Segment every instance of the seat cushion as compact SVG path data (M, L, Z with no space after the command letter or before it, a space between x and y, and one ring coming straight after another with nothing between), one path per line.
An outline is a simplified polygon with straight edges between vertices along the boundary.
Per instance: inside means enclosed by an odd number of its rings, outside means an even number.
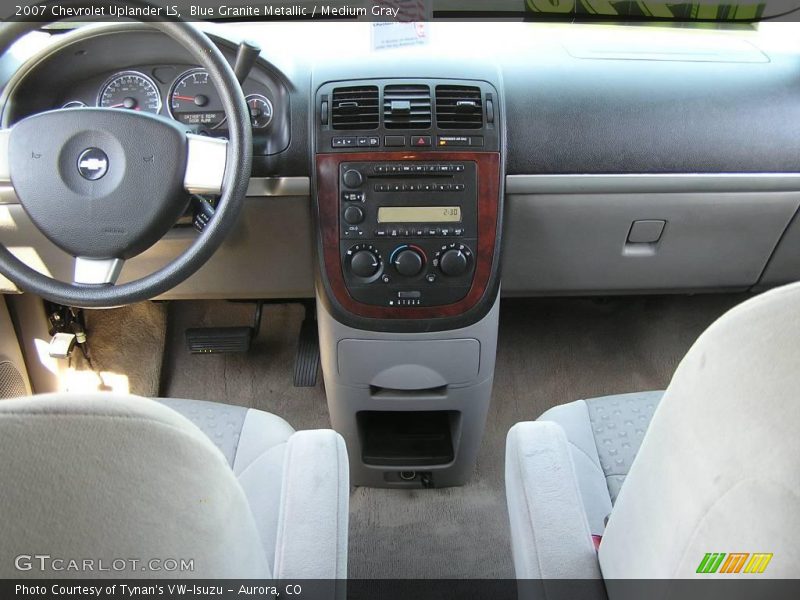
M193 422L220 450L233 470L245 494L256 522L268 562L273 565L277 537L283 468L287 442L294 430L287 422L273 414L249 408L204 401L166 398L158 400Z
M590 528L592 535L602 535L605 523L643 439L656 407L664 391L653 391L607 396L583 400L557 406L545 412L536 420L555 422L564 429L571 451L573 461Z

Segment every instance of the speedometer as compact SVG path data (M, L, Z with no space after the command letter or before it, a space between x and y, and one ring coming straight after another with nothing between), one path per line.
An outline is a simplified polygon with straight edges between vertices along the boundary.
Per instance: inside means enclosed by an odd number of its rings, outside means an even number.
M168 100L168 109L171 116L176 120L184 124L202 126L211 129L216 128L225 121L225 114L221 100L209 77L208 72L203 69L191 69L178 77L171 88Z
M155 83L148 76L136 71L123 71L112 76L101 87L97 102L98 106L108 108L120 108L139 111L144 111L156 114L160 112L162 104L159 90Z

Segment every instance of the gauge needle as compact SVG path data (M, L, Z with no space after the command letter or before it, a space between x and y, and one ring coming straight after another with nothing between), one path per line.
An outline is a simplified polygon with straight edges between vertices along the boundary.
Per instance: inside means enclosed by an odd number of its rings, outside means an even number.
M194 102L195 101L195 97L184 96L180 95L173 95L174 100L175 99L182 100Z

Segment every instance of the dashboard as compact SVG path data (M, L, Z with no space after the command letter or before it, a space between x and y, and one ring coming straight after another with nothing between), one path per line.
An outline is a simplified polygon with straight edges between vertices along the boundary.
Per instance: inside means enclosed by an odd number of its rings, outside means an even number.
M228 23L209 27L209 33L232 65L241 39L255 40L263 50L243 86L250 107L254 139L253 176L240 226L207 265L164 298L305 298L322 289L339 311L365 319L392 320L399 314L431 314L470 298L476 306L499 291L510 296L737 291L767 287L800 278L800 49L774 35L743 32L678 31L618 26L438 23L429 46L381 51L370 48L370 23ZM7 126L37 112L84 105L155 112L205 136L225 137L225 120L212 85L181 48L158 33L136 23L82 27L75 32L55 35L29 55L0 63L2 125ZM69 266L47 240L37 237L20 206L0 190L0 207L7 211L4 239L52 273L69 276ZM449 129L438 121L436 91L447 86L478 88L483 122L479 129ZM189 245L197 233L178 226L169 236L126 265L122 280L156 269ZM365 105L334 95L345 90L357 95L375 88L375 121L347 124ZM442 272L441 256L454 244L463 244L454 279ZM432 113L431 123L413 121L421 88ZM403 169L452 167L465 171L402 173ZM345 182L347 171L357 171L363 179L354 187ZM493 214L493 227L481 221L481 215ZM489 103L497 121L488 129ZM479 278L481 293L469 295Z

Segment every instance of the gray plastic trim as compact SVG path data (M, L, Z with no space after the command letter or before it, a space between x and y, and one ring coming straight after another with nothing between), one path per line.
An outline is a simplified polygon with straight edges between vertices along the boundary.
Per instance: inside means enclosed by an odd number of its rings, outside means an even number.
M605 193L669 192L737 192L760 191L800 191L800 173L697 173L677 174L570 174L548 175L506 175L506 194L550 194Z
M296 177L255 177L250 179L247 195L248 197L299 196L306 197L310 195L310 178L298 176Z
M118 278L124 265L124 260L118 258L100 259L95 259L84 257L76 257L75 261L73 283L94 285L115 284Z
M334 319L318 296L317 307L321 361L332 427L344 437L348 448L352 484L377 487L420 487L419 481L405 482L394 475L401 471L432 471L436 487L460 486L466 482L474 470L490 405L495 368L500 302L498 297L487 315L478 322L462 328L436 332L402 333L370 331L350 327ZM458 426L452 431L455 457L451 463L421 467L367 465L362 461L361 440L357 417L360 411L450 411L459 413ZM370 351L374 357L365 360Z
M301 197L306 200L310 193L310 178L299 176L294 177L255 177L250 179L247 194L247 198L268 197ZM0 166L0 205L9 204L18 204L19 201L12 186L7 184L7 180L3 181L1 165ZM0 144L2 144L2 137L0 137Z
M184 181L184 188L191 193L198 194L212 194L217 195L221 193L226 164L228 144L227 140L192 134L187 134L187 160Z

